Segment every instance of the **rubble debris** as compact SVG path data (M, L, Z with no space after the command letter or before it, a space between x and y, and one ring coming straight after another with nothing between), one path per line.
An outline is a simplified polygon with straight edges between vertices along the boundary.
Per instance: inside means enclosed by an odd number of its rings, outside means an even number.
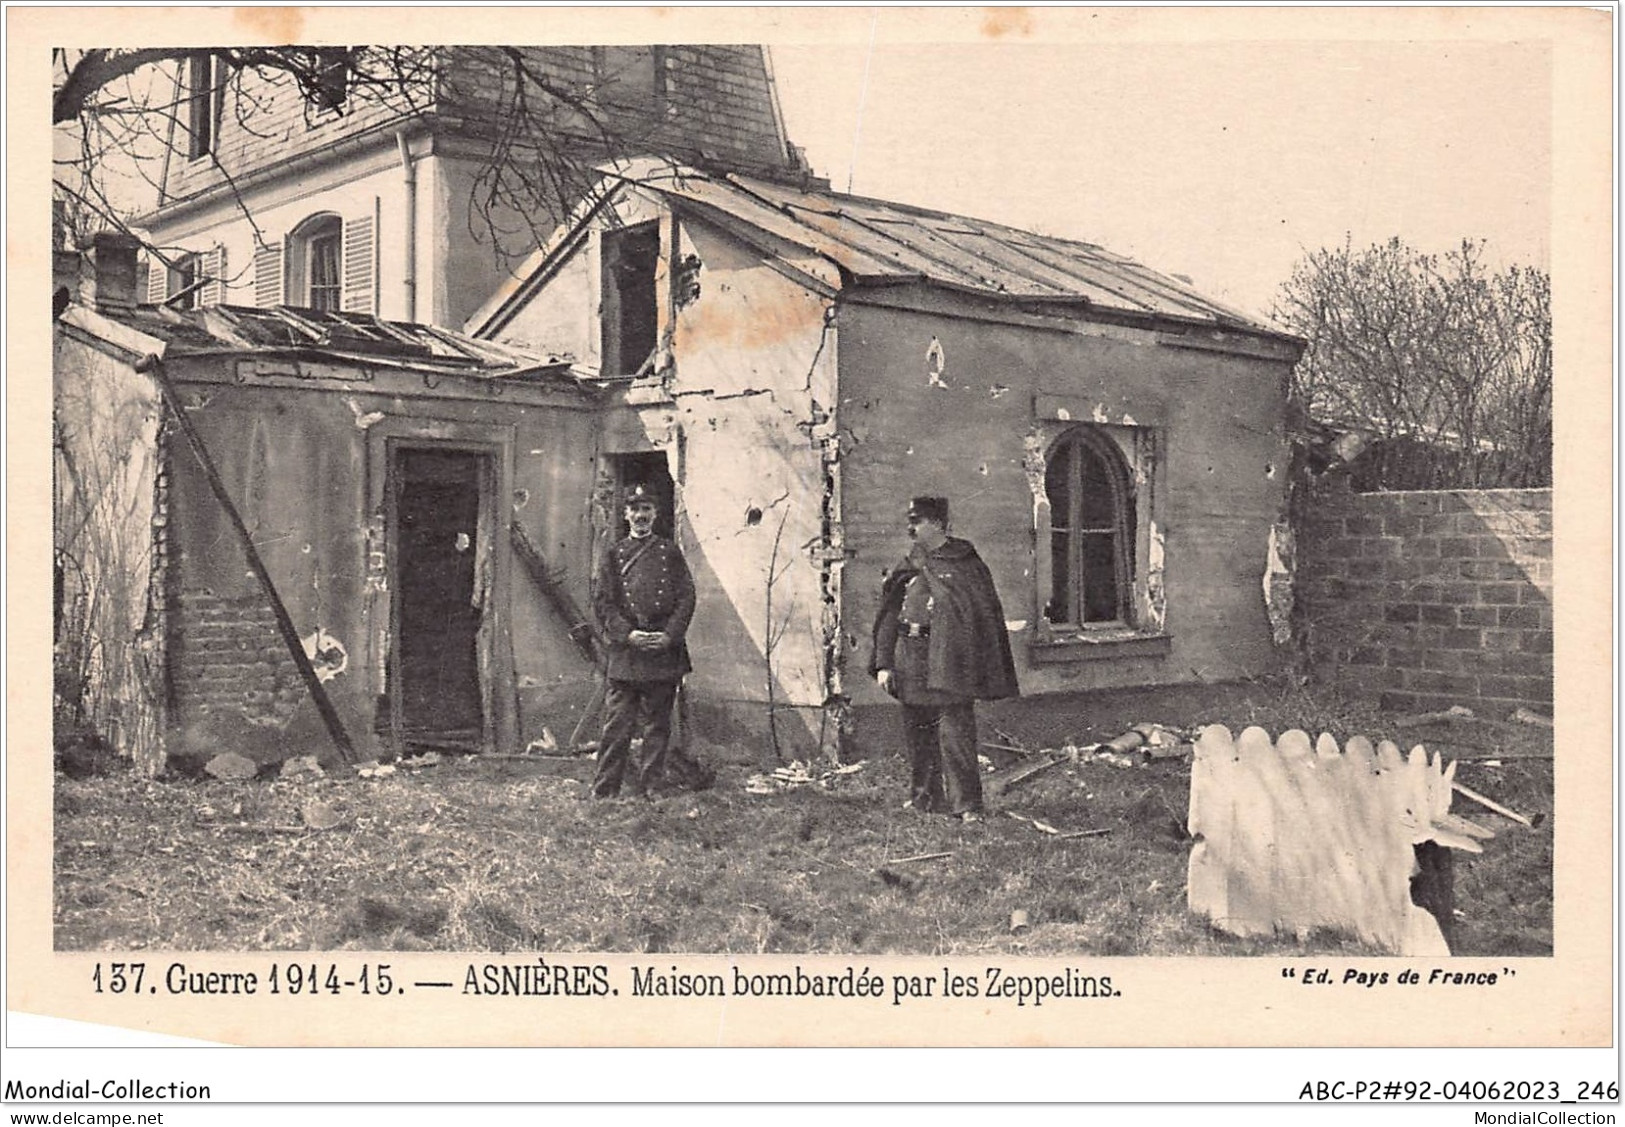
M1535 712L1525 707L1520 707L1512 713L1510 718L1512 722L1547 728L1554 728L1553 718Z
M1000 795L1067 761L1065 758L1047 758L1037 762L1024 765L1002 774L997 773L984 782L984 790L991 795Z
M324 777L326 773L315 756L296 756L284 761L279 771L279 777L284 780L318 779Z
M245 780L254 778L258 774L259 766L254 760L233 752L226 752L212 758L205 764L204 769L209 775L222 780Z
M1527 827L1533 828L1535 823L1525 816L1500 804L1459 782L1452 780L1453 790L1491 811Z
M325 830L335 828L344 820L330 804L313 799L304 803L301 809L301 815L305 825L312 829Z
M1049 823L1014 811L1005 811L1008 817L1028 824L1040 832L1051 835L1060 835L1061 831Z
M559 746L557 741L550 729L544 726L540 737L529 742L525 748L525 753L529 755L536 755L553 754L557 752Z
M379 764L375 760L357 765L357 775L362 778L386 778L396 773L396 767L392 764Z
M1009 923L1009 929L1012 934L1019 934L1029 929L1031 925L1030 916L1026 909L1017 909L1011 912Z
M442 757L435 751L426 751L419 755L402 759L399 764L400 768L416 769L438 765Z
M1465 706L1455 705L1446 710L1415 714L1400 717L1391 721L1394 727L1401 730L1440 722L1459 721L1470 721L1476 719L1474 712Z
M1059 834L1056 840L1065 840L1109 835L1112 831L1110 827L1102 827Z
M767 773L753 774L746 779L742 789L747 793L758 794L774 794L805 786L814 786L827 790L835 779L862 771L868 762L864 760L814 773L809 764L798 760Z
M1108 752L1127 752L1138 748L1146 741L1144 735L1138 731L1132 729L1100 745Z

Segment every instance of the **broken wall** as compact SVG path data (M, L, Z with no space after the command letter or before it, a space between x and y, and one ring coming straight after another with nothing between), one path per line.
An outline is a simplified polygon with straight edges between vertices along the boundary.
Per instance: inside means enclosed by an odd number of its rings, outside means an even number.
M568 627L515 562L507 524L518 522L578 602L587 602L586 513L595 457L592 412L581 400L520 387L473 386L458 377L366 372L268 359L197 360L170 365L181 395L353 742L368 755L382 752L380 714L390 640L390 598L383 482L389 441L488 450L497 469L497 493L482 536L483 616L493 629L484 676L488 719L499 742L521 746L545 725L568 731L594 677L568 636ZM178 748L200 753L228 747L261 757L326 751L327 736L273 622L269 603L248 568L240 542L189 450L174 454L175 613L171 625Z
M824 709L830 695L827 641L833 625L836 566L831 562L829 509L836 501L825 458L833 399L834 350L824 320L831 301L766 266L758 252L703 224L679 222L673 243L687 279L673 299L667 388L670 426L656 444L667 451L678 486L678 539L696 579L698 605L688 638L695 668L689 681L692 697L718 734L731 730L776 749L782 758L804 758L836 737Z
M1546 489L1354 493L1332 481L1315 490L1305 505L1297 538L1300 566L1296 588L1300 635L1312 673L1380 699L1384 707L1404 711L1444 709L1459 704L1502 715L1524 706L1550 714L1553 700L1552 494Z
M163 763L162 734L165 717L163 599L166 553L160 393L151 378L135 371L133 366L58 332L54 349L54 549L56 577L54 660L57 737L71 735L63 727L82 726L92 729L146 774L156 773Z
M862 673L869 661L869 634L883 575L907 551L903 511L912 494L940 494L949 497L955 534L970 538L991 568L1004 606L1024 694L1253 676L1277 662L1261 589L1273 526L1283 512L1287 451L1283 437L1284 381L1292 360L1290 346L1194 329L1185 335L992 311L936 294L899 294L844 303L839 315L843 532L847 555L844 603L846 682L855 703L872 704L886 699ZM1136 479L1135 620L1128 631L1102 632L1094 643L1057 647L1037 627L1044 606L1035 541L1044 502L1043 458L1055 435L1078 422L1096 424L1119 444Z

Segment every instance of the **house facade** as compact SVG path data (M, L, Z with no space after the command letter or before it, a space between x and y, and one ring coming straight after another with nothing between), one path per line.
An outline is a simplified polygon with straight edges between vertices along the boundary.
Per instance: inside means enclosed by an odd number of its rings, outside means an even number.
M507 231L521 256L535 246L531 231L549 231L562 214L517 213L509 200L481 203L493 190L488 171L498 161L559 182L557 190L536 192L530 203L568 208L572 173L560 161L583 167L627 152L653 152L771 174L798 167L799 155L787 144L765 51L757 46L676 45L595 47L425 48L402 56L400 83L385 90L346 80L345 48L311 50L333 55L332 82L313 95L274 72L225 73L220 57L201 50L182 64L174 82L178 121L162 171L159 206L139 221L155 247L144 300L182 305L296 306L455 327L506 278L512 263L496 232ZM548 152L529 152L503 125L520 114L550 140ZM531 98L521 110L515 105L516 74L523 69ZM544 82L565 95L548 101L534 95ZM591 111L573 114L564 97Z
M722 730L737 724L797 752L865 742L866 716L884 698L866 676L870 628L884 574L906 551L901 515L912 494L948 496L955 532L974 541L996 577L1026 694L1252 676L1277 661L1265 588L1284 514L1288 451L1284 427L1287 378L1303 344L1103 248L879 201L632 161L620 169L620 184L570 224L464 326L474 336L567 355L612 389L601 426L603 458L657 469L671 485L673 526L697 579L700 605L690 630L695 704Z

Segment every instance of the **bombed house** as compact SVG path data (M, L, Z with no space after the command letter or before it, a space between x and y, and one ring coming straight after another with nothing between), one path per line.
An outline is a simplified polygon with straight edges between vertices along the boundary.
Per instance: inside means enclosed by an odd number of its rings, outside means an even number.
M328 748L366 760L420 746L512 751L590 731L595 667L588 580L604 544L620 534L620 496L634 484L652 489L697 581L685 733L783 758L862 751L870 708L885 699L863 673L882 576L903 550L902 509L914 493L947 495L956 532L974 540L995 574L1025 694L1248 677L1274 664L1282 610L1286 382L1302 343L1102 247L830 191L811 181L784 135L764 54L756 47L523 48L564 82L618 77L625 112L659 124L646 159L584 146L613 169L528 260L510 274L466 220L481 161L472 124L495 95L471 61L409 118L341 99L314 113L297 91L259 90L261 111L248 131L205 52L181 71L176 101L190 111L148 228L163 254L139 281L135 244L103 236L87 256L55 326L58 725L89 726L152 771L168 753L242 749L264 758Z
M601 459L621 473L656 474L673 497L670 516L699 588L690 683L697 714L802 751L863 739L865 707L885 699L863 674L882 576L905 548L901 519L908 497L924 492L950 497L955 531L975 541L997 579L1025 694L1254 676L1274 665L1282 601L1269 588L1284 577L1277 538L1283 527L1288 453L1283 423L1288 378L1302 343L1205 298L1187 286L1101 248L962 217L736 175L716 176L645 162L622 164L614 183L464 326L472 336L568 356L611 389L598 423Z

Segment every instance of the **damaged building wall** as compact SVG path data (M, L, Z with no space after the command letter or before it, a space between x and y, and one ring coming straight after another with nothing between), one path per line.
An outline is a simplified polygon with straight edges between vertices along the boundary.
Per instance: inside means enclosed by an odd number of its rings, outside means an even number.
M690 711L701 737L772 748L785 758L806 757L835 739L825 710L840 687L829 655L838 611L839 554L829 516L838 503L826 457L833 425L835 343L827 314L834 300L772 267L763 253L693 215L674 215L652 194L629 192L613 200L614 213L598 215L574 248L553 263L544 285L501 318L498 337L554 354L569 353L590 371L607 363L601 341L614 325L604 276L603 243L647 223L659 232L659 250L652 279L657 303L654 356L641 377L619 385L601 417L600 450L607 457L661 453L675 487L675 535L694 575L698 601L688 640L695 668L687 682ZM605 511L594 534L602 536L618 515ZM640 365L641 356L620 358L624 375Z
M165 487L161 447L161 401L156 384L133 368L134 357L121 359L72 337L71 330L57 332L54 350L54 558L56 578L55 713L58 739L70 738L78 727L93 731L148 775L162 768L166 705L162 592L167 561Z
M691 631L695 701L710 702L757 737L765 733L785 758L804 758L832 738L823 709L835 688L827 680L826 630L832 629L826 597L840 564L830 548L826 518L829 495L823 441L831 426L835 346L825 318L831 301L768 267L759 253L701 222L676 223L673 244L680 267L674 289L669 389L682 439L680 541L695 577L699 603Z
M843 304L840 317L844 532L850 559L844 600L847 666L860 670L869 660L867 629L876 608L882 575L906 549L901 513L909 496L926 492L950 497L955 532L972 540L992 568L1007 615L1024 693L1233 678L1262 673L1278 660L1260 590L1273 525L1283 509L1286 453L1282 427L1284 380L1293 358L1290 345L1253 339L1223 341L1198 328L1186 335L988 311L965 299L902 291ZM1121 452L1134 508L1131 629L1084 629L1070 646L1057 630L1044 638L1046 552L1034 542L1047 508L1043 474L1057 437L1085 425ZM863 705L885 699L867 682L852 694Z
M281 360L198 358L170 366L190 416L204 440L353 743L375 755L384 752L386 661L393 645L392 574L388 478L394 448L465 451L484 467L482 512L468 512L454 550L471 553L477 575L471 598L481 634L480 692L489 738L516 744L546 724L568 723L571 703L590 692L591 673L541 592L515 567L508 524L516 519L549 557L570 593L586 600L585 517L593 463L591 413L579 402L555 402L522 388L473 388L454 377L327 371L325 386ZM174 455L175 612L171 628L179 751L206 752L224 745L267 757L326 746L319 718L273 625L270 605L249 572L238 540L190 454Z

